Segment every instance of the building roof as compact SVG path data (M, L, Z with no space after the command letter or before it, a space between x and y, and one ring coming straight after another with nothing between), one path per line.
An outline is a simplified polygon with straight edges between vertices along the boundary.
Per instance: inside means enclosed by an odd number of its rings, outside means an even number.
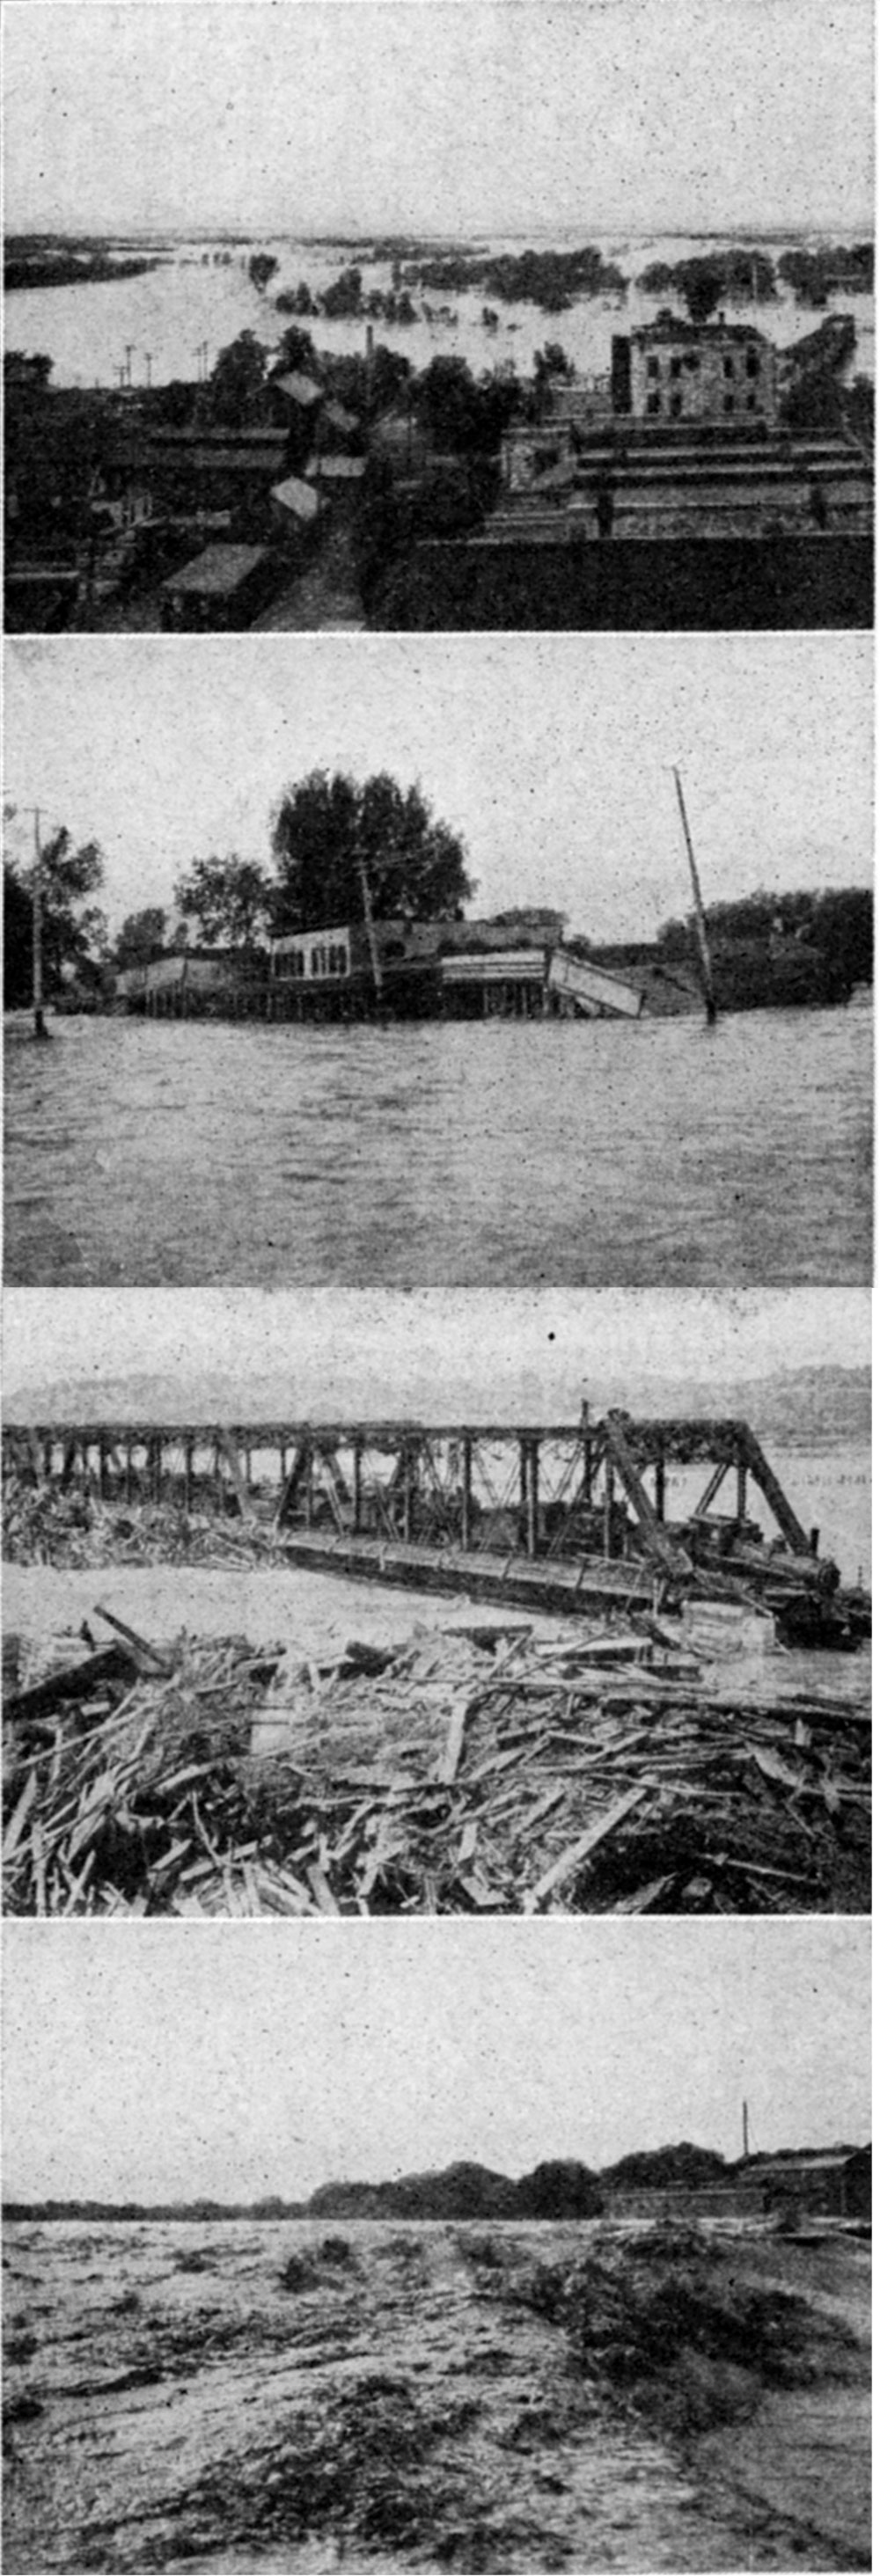
M257 445L280 447L284 445L287 433L270 422L235 428L229 426L191 425L181 427L151 423L149 430L150 445L172 446L185 450L195 446L248 448Z
M166 577L162 588L172 592L186 592L214 596L224 596L232 593L267 559L268 550L262 546L225 544L217 542L211 545L176 572Z
M840 2171L856 2160L870 2158L871 2148L855 2148L844 2146L834 2149L798 2152L782 2151L778 2154L754 2158L744 2170L746 2179L752 2179L828 2171Z
M294 370L274 379L273 383L280 391L303 407L309 407L322 400L322 388L310 378L302 373Z
M695 323L686 318L679 319L664 310L652 321L634 329L630 335L632 342L645 346L657 343L685 342L705 346L731 341L753 344L769 349L767 338L756 326L744 323L730 323L723 314L702 324Z
M367 460L362 456L356 457L333 453L312 456L305 468L307 477L340 482L360 480L365 473Z
M292 476L272 487L271 498L298 520L306 522L315 520L319 511L319 497L312 485Z
M357 416L335 399L328 402L325 408L325 418L334 428L344 434L353 432L359 425Z

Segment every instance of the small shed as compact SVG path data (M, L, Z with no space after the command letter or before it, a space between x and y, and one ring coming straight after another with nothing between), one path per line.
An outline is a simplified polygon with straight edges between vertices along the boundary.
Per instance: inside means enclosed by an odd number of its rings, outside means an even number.
M313 485L291 475L272 489L270 496L274 517L288 533L293 527L304 528L315 523L320 511L319 494Z
M162 624L188 631L225 627L233 629L249 625L274 586L275 568L272 553L267 547L216 542L164 580L162 587Z

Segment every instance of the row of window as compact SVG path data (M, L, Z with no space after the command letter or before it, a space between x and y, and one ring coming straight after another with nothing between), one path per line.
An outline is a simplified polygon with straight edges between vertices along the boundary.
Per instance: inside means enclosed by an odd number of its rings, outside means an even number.
M350 970L349 953L345 944L332 944L327 945L321 944L312 948L309 954L309 972L312 977L347 976ZM279 965L278 971L285 980L298 980L306 977L306 956L304 951L288 952Z
M682 354L673 355L669 361L668 373L673 381L681 378L683 371L694 374L700 371L701 360L698 352L690 350ZM755 349L750 348L745 352L744 371L747 378L757 379L760 373L760 355ZM663 368L663 360L658 356L649 356L646 362L646 372L649 379L660 380ZM734 353L726 353L721 361L725 378L732 379L736 373L736 358Z
M646 401L646 411L649 416L657 416L663 412L663 397L661 391L656 390L648 393ZM668 415L676 419L682 415L683 401L681 393L671 393L668 402ZM737 395L728 393L723 399L722 408L726 415L734 414L737 409ZM755 412L757 408L757 398L753 392L745 396L743 407L747 412Z

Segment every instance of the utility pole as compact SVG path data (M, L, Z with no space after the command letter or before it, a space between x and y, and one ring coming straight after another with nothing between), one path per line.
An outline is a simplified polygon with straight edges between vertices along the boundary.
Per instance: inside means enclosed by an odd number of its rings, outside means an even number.
M151 382L152 352L145 351L146 374L147 390L151 389Z
M132 368L133 344L125 344L126 352L126 382L130 389L132 382Z
M674 766L673 771L691 877L694 899L697 940L701 963L708 1024L713 1025L717 1016L717 1007L714 992L711 957L699 878L689 827L679 770Z
M357 863L361 886L366 932L377 1002L381 1011L383 999L382 971L366 867L362 853L358 852Z
M43 1001L42 904L42 853L40 839L40 809L33 808L35 854L32 893L32 984L34 1024L33 1035L36 1042L46 1042L50 1036L45 1024Z
M748 2102L744 2098L742 2106L743 2159L748 2159L750 2151L749 2144L749 2123Z

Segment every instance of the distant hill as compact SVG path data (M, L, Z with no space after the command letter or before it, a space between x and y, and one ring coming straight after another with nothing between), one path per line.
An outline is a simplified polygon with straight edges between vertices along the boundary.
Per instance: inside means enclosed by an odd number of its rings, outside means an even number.
M831 1364L819 1367L786 1370L749 1380L664 1379L619 1381L596 1390L596 1411L617 1406L632 1413L744 1416L767 1449L811 1452L869 1445L871 1426L871 1373L868 1366L848 1368Z
M591 1409L598 1414L614 1405L635 1414L744 1415L768 1449L811 1452L868 1446L870 1439L870 1369L830 1366L784 1371L753 1379L646 1378L635 1370L629 1379L599 1381L590 1389ZM86 1378L53 1380L18 1391L13 1381L6 1386L6 1422L127 1420L145 1423L291 1419L300 1409L319 1420L320 1406L304 1403L291 1379L255 1380L247 1387L203 1374L184 1388L161 1375L100 1376L97 1371ZM574 1389L569 1410L573 1424L577 1421L578 1399ZM461 1405L463 1416L474 1407Z

